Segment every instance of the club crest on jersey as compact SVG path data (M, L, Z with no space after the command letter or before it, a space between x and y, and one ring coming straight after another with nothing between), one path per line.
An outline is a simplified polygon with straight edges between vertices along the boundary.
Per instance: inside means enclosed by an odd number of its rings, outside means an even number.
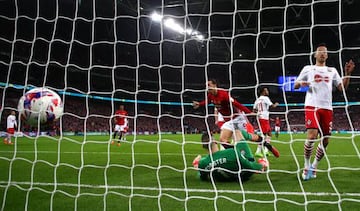
M311 119L307 120L306 124L309 125L311 125L312 121L310 120Z

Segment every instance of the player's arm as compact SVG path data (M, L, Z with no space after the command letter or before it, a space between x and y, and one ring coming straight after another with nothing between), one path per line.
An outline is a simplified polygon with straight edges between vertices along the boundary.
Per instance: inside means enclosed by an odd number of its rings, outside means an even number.
M205 106L206 105L206 101L204 100L199 102L197 101L193 101L193 103L192 104L194 109L196 109L202 106Z
M216 107L214 108L214 112L215 124L219 123L218 122L218 111Z
M280 103L276 102L271 105L272 108L276 108L279 104Z
M307 71L304 69L307 67L304 67L297 78L294 84L294 89L299 89L301 87L305 87L310 86L310 82L307 81Z
M295 81L294 89L299 89L301 87L305 87L310 86L310 82L304 81L297 81L296 83Z
M347 63L346 61L344 68L345 72L345 76L342 81L343 87L340 83L337 88L338 88L338 90L342 91L344 86L344 90L345 88L346 90L349 85L350 81L350 77L355 68L355 64L353 60L351 58Z
M241 111L245 112L246 114L253 113L252 111L245 106L240 103L231 97L229 99L232 104Z
M241 165L241 169L246 169L261 170L263 167L264 166L256 162L252 156L251 150L246 142L239 142L241 143L236 143L236 145L235 149L238 155L238 160L240 161Z

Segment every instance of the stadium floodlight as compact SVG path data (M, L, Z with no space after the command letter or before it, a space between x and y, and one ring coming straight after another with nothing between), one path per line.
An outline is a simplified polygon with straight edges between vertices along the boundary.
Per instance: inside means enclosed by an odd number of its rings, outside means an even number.
M178 23L172 18L166 18L166 19L161 15L155 11L155 12L152 13L150 17L155 22L163 23L165 27L171 30L181 34L191 36L191 37L196 39L197 40L202 41L206 38L201 33L191 28L183 29L185 28Z
M183 34L185 31L182 26L181 26L177 23L173 20L175 19L169 18L164 21L164 25L170 29L179 33Z
M151 16L151 19L156 22L161 22L163 18L164 17L156 12L153 12Z

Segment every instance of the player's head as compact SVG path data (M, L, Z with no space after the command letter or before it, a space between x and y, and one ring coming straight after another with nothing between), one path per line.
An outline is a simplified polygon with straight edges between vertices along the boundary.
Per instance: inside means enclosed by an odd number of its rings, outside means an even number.
M261 87L259 90L259 94L262 96L268 96L269 95L269 91L267 87Z
M203 148L205 149L209 149L209 145L210 141L209 136L207 132L204 132L201 137L202 145Z
M119 108L119 110L124 110L124 105L120 105Z
M214 141L212 136L208 136L210 135L206 132L205 131L202 135L201 139L202 143L202 147L212 153L216 153L214 152L218 151L218 147L216 142Z
M10 113L10 114L15 116L16 114L16 113L13 109Z
M276 117L277 121L279 118L280 117Z
M316 63L324 64L326 61L328 57L327 48L327 47L325 43L322 43L318 45L315 52L314 56L316 60Z
M217 90L217 81L214 79L209 79L207 82L207 91L212 94L216 94Z

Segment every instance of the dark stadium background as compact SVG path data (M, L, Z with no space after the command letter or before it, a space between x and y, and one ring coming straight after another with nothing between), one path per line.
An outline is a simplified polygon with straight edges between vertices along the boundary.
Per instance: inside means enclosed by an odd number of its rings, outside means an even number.
M0 72L0 82L24 85L49 86L55 89L73 92L81 91L87 93L134 100L144 100L186 102L203 99L205 93L198 90L204 89L206 77L218 79L220 86L226 88L233 87L231 94L242 103L252 103L256 99L254 85L265 85L269 87L273 101L284 103L284 96L276 83L279 75L297 75L303 66L310 63L311 46L323 42L328 45L329 55L328 65L340 69L339 57L343 63L352 57L360 65L360 24L353 21L360 21L360 2L352 0L337 2L314 2L307 0L288 0L288 4L298 4L285 8L285 0L274 1L266 0L238 0L236 4L229 0L213 0L211 6L208 0L190 0L186 1L170 0L143 0L139 1L125 0L112 0L90 1L76 1L70 0L54 1L18 0L20 1L0 0ZM198 41L163 28L151 21L150 14L155 11L172 17L182 24L195 29L211 40ZM347 92L347 101L358 101L360 79L354 77ZM286 102L303 102L304 93L286 93ZM1 95L17 96L24 91L11 88L1 89ZM173 112L174 107L162 106L160 113ZM157 105L139 105L138 111L145 107L157 110ZM344 96L340 93L335 96L334 101L344 101ZM242 35L245 33L260 33L259 36ZM247 10L248 12L238 12L233 16L234 10ZM353 76L360 76L358 67ZM16 15L15 2L19 9ZM134 114L134 108L127 104ZM78 12L74 11L78 2ZM339 14L339 5L343 9ZM109 102L104 103L111 107Z

